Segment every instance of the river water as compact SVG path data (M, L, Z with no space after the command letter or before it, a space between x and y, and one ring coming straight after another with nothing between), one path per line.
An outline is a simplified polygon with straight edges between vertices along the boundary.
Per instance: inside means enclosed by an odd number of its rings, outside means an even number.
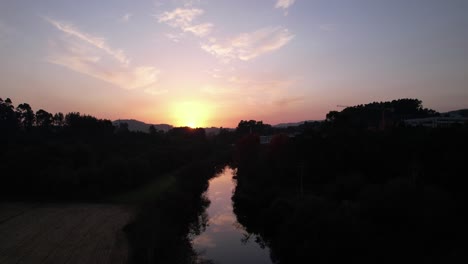
M211 202L207 209L208 219L208 225L205 231L193 239L193 245L196 251L201 253L204 258L214 261L214 263L227 264L234 263L251 264L271 264L268 248L263 249L251 238L246 242L241 240L248 234L237 221L233 210L231 197L235 188L235 182L233 178L235 171L227 166L223 171L210 180L209 185L206 195Z

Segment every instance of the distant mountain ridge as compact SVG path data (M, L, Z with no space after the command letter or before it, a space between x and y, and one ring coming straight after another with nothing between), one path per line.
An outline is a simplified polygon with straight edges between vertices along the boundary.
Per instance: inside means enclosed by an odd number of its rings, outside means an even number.
M451 117L468 117L468 108L466 109L461 109L447 112L443 113L440 114L443 115Z
M148 133L149 131L149 127L152 125L158 130L162 130L162 131L166 132L175 127L174 126L167 124L148 124L144 122L138 120L132 119L119 119L112 122L114 126L118 127L120 123L127 123L130 131L136 131ZM272 126L278 128L283 128L299 126L307 122L320 122L323 120L305 120L307 121L294 122L284 123L280 123ZM207 127L203 129L205 129L207 134L215 134L219 133L219 128L215 127ZM231 130L235 130L235 128L225 128Z
M144 132L148 133L149 131L150 126L153 125L156 129L157 130L161 130L165 132L166 132L174 127L173 126L168 124L149 124L133 119L120 119L112 122L114 126L119 126L120 123L127 123L128 125L128 129L131 131L135 131Z
M321 122L324 120L306 120L304 121L297 122L285 123L281 123L274 125L273 126L273 127L280 128L292 127L299 126L307 122L313 123L314 122Z

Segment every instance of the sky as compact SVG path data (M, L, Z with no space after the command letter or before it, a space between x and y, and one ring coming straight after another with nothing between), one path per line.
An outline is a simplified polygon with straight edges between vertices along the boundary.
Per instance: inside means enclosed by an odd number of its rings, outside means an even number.
M108 119L136 119L149 123L201 127L235 127L240 120L253 119L272 124L310 120L322 120L330 110L342 110L336 105L353 105L404 98L417 98L423 101L424 106L442 112L468 107L468 1L462 0L205 0L115 0L111 1L81 0L40 1L0 0L0 98L11 98L15 105L26 102L35 110L44 109L50 112L78 112Z

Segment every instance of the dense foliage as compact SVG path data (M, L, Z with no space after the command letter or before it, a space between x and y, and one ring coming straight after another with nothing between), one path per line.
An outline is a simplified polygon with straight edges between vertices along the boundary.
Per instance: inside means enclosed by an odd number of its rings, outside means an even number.
M406 119L422 118L436 116L440 114L431 109L424 108L421 100L415 99L399 99L387 102L375 102L363 105L347 107L340 112L336 111L330 111L326 116L326 120L335 126L341 129L360 128L383 129L390 127L399 126L403 125L402 121Z
M20 104L15 108L10 99L0 100L0 160L0 189L1 195L12 199L34 197L69 199L73 198L84 199L94 199L106 195L129 190L165 173L207 156L215 149L214 143L208 140L203 129L175 128L166 133L152 129L147 133L130 132L124 123L115 128L109 120L101 120L91 116L78 113L69 113L65 115L61 113L52 114L42 109L34 112L28 104Z
M191 239L203 232L207 225L207 218L206 209L210 202L203 194L208 189L208 180L223 168L220 164L224 164L227 156L222 155L190 164L174 174L175 182L170 188L160 195L142 205L136 218L126 229L133 253L132 263L212 263L203 258L192 248Z
M376 119L363 117L353 111L365 111L362 106L335 115L318 128L304 130L302 134L290 138L285 134L277 134L268 145L261 145L258 135L248 134L239 140L236 146L237 154L237 188L233 197L235 212L240 223L246 227L247 231L258 235L258 240L269 247L274 261L280 263L302 263L306 260L318 263L356 262L363 263L385 263L406 262L445 263L466 256L464 237L468 234L464 216L466 197L465 184L468 142L468 126L460 125L448 128L413 128L395 125L384 130L368 129ZM416 103L411 107L402 109L394 101L380 105L392 105L395 113L413 113L434 114ZM359 127L343 126L342 120L350 112L348 120L361 119Z
M258 242L269 247L275 263L301 263L307 260L319 263L331 263L355 261L362 263L391 263L405 261L434 263L451 262L466 256L464 237L468 234L464 212L466 201L465 181L468 143L468 124L441 128L405 127L404 119L437 116L435 111L424 108L418 99L404 99L345 108L342 112L331 111L324 122L308 122L296 127L278 128L253 120L241 121L234 132L223 128L215 137L208 137L204 129L174 128L165 133L150 126L148 133L130 132L127 124L121 123L116 127L109 121L78 113L53 114L41 109L35 113L26 102L15 107L10 99L0 100L0 191L3 199L43 198L91 200L136 188L154 179L173 179L167 188L139 204L135 220L126 228L135 263L203 263L190 244L190 236L201 232L206 224L205 210L209 202L202 195L210 178L229 155L230 144L237 140L233 159L237 167L237 187L232 199L238 220L249 233L256 234ZM267 144L261 144L261 137L271 141Z

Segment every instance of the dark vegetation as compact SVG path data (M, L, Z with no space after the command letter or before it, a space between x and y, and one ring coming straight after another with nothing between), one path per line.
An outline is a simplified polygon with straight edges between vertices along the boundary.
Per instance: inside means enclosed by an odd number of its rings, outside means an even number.
M208 180L224 167L218 164L225 164L227 156L220 155L207 160L195 162L175 173L176 182L165 193L146 203L141 207L135 221L126 227L133 253L132 263L212 263L199 255L192 247L191 239L205 230L207 223L206 209L210 202L203 194L208 189Z
M324 122L308 122L296 127L273 127L260 121L241 121L235 131L223 129L215 136L208 136L204 129L173 128L165 133L150 125L147 133L129 131L126 122L115 126L109 121L78 113L53 114L41 109L35 113L28 104L15 105L8 99L0 101L0 199L5 200L80 200L97 201L141 188L153 182L169 182L166 187L140 199L134 206L137 210L136 219L125 228L133 252L131 260L135 263L207 263L192 249L191 237L200 233L206 226L205 210L209 203L202 194L208 186L208 181L231 157L231 144L235 142L234 164L237 168L237 187L232 199L238 220L248 232L256 235L258 242L270 248L272 260L278 263L301 263L305 262L328 263L344 262L377 263L409 262L446 263L466 257L466 242L462 242L468 234L464 213L466 200L465 184L468 142L468 125L458 124L442 128L407 127L402 120L438 116L438 112L423 108L420 100L406 99L349 107L340 112L331 111ZM260 136L272 136L269 144L260 144Z
M258 133L247 133L236 143L237 186L233 199L235 212L239 221L249 232L257 235L257 240L271 249L271 256L275 263L303 263L305 259L315 263L397 263L401 262L426 263L447 263L466 258L466 192L466 165L468 161L468 126L459 124L442 128L406 127L402 119L433 116L438 115L435 111L423 108L420 100L404 99L390 102L377 103L347 108L340 112L329 112L326 121L320 124L305 124L301 129L301 134L291 137L284 133L276 134L268 145L261 145ZM238 131L262 131L257 121L249 124L252 128L238 128ZM238 126L246 126L245 121Z
M116 202L131 203L136 213L135 220L127 225L126 230L132 251L131 261L135 263L199 263L204 262L192 248L190 238L201 232L206 224L205 209L209 202L202 195L208 185L208 179L230 159L230 145L232 138L226 130L221 130L218 136L207 137L204 129L193 129L186 127L173 128L166 132L159 130L154 126L149 126L147 133L130 131L127 123L119 123L115 126L109 121L78 113L52 114L42 109L34 112L28 104L21 104L15 107L10 99L0 100L0 172L0 193L2 200L9 200L100 201L107 201L107 197L125 197L110 200ZM163 183L168 182L165 186L141 195L138 190L150 182ZM127 192L136 192L138 197L136 201L126 199Z
M230 158L230 149L231 137L226 130L221 130L218 136L207 137L204 129L193 129L186 127L173 128L166 132L159 130L154 126L150 126L147 133L129 131L127 123L120 123L116 127L109 121L78 113L52 114L42 109L34 112L28 104L21 104L15 107L9 98L4 101L0 99L0 172L0 190L1 200L15 200L92 201L110 201L127 204L134 208L136 213L135 219L125 227L132 251L131 262L139 263L208 263L200 258L191 246L191 237L201 232L206 224L205 209L209 202L202 195L208 185L208 181ZM164 187L141 194L144 184L166 183ZM137 199L128 198L127 193L136 193Z
M116 127L109 121L78 113L69 113L65 115L61 113L52 114L42 109L35 112L25 103L14 106L10 99L0 100L0 172L0 192L2 197L10 199L70 199L93 200L109 195L128 191L158 177L192 162L205 158L224 147L221 139L207 139L204 129L191 129L186 127L174 128L165 133L150 126L149 133L129 131L125 122Z

